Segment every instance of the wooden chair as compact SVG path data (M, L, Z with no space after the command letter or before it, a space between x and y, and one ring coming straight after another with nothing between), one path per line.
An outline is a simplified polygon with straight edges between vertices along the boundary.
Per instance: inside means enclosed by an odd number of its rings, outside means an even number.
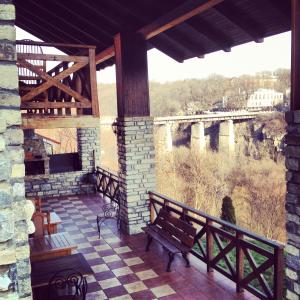
M87 290L88 285L85 277L79 272L74 269L68 269L62 270L53 275L49 282L48 289L48 300L83 300L86 298Z
M50 227L50 213L48 210L47 212L35 211L32 217L32 222L34 223L35 227L35 232L33 233L33 237L36 238L41 237L45 235L45 231L47 231L48 236L49 235L51 234ZM47 225L46 227L45 225L45 220Z

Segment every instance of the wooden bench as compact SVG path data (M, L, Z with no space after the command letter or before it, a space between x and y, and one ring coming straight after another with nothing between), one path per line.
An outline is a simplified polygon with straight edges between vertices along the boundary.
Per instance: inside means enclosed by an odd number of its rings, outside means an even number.
M29 238L30 252L30 258L32 262L45 260L57 257L66 256L72 254L72 250L78 247L73 243L70 237L67 233L63 232L62 233L58 233L50 235L47 235L36 238Z
M186 262L186 267L191 267L187 256L194 244L194 240L196 233L196 228L189 224L171 215L166 209L162 208L154 222L143 229L147 235L148 239L146 247L147 252L153 239L160 243L168 252L169 258L167 266L166 271L170 272L170 267L176 253L181 253Z

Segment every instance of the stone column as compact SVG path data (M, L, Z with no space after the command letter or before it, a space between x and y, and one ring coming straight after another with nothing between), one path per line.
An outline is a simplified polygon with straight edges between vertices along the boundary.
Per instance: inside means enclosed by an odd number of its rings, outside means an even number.
M77 128L77 148L79 155L80 163L81 161L82 170L88 173L93 171L95 167L100 166L100 128Z
M204 153L206 149L205 130L204 122L199 122L191 125L191 150L197 152Z
M21 123L20 100L18 89L18 72L16 64L15 35L14 21L15 19L15 10L11 0L0 0L0 299L31 299L30 268L28 238L28 222L26 212L27 203L25 199L25 194L24 179L25 173L23 143L23 132L20 127Z
M171 128L171 124L169 123L167 123L163 125L159 125L157 135L158 133L158 141L159 151L164 152L171 152L173 147L172 134Z
M235 146L234 127L233 120L228 120L220 123L219 134L219 152L224 152L229 154L230 155L234 154Z
M155 190L155 154L153 134L153 118L149 117L126 117L117 119L118 152L119 174L121 197L121 229L130 234L141 233L141 227L144 227L150 219L150 212L148 202L149 197L146 191Z
M300 298L300 111L292 111L286 113L286 120L288 124L287 129L287 134L285 138L286 147L285 150L287 174L286 177L287 182L286 205L286 226L287 236L286 257L286 273L287 295L287 299L295 300Z

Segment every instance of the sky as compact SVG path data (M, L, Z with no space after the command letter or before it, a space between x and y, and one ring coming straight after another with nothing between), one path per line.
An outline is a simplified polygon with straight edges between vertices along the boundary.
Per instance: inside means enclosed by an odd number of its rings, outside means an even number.
M150 80L160 82L164 82L189 79L194 78L204 78L215 73L229 77L238 76L244 74L254 74L258 72L267 70L272 71L281 68L290 68L291 60L291 34L289 32L267 38L263 43L256 43L252 42L232 48L232 52L228 53L220 51L206 55L204 59L196 58L187 60L183 63L178 63L161 52L155 49L148 51L148 71ZM98 82L107 83L115 83L115 67L110 67L98 72L97 76ZM38 40L38 39L17 27L17 39L27 39Z

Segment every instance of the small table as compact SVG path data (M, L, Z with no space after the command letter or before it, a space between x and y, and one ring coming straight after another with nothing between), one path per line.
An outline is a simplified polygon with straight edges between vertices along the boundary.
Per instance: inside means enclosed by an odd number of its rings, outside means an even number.
M91 268L82 254L80 253L71 255L44 261L31 262L31 284L33 291L34 299L46 299L42 296L47 292L47 287L52 276L59 271L70 268L74 268L75 270L79 272L85 277L94 274Z
M49 230L50 232L48 233L52 234L57 233L57 226L62 223L62 221L59 217L55 212L50 212L50 219ZM47 221L45 217L44 227L45 231L47 228Z

